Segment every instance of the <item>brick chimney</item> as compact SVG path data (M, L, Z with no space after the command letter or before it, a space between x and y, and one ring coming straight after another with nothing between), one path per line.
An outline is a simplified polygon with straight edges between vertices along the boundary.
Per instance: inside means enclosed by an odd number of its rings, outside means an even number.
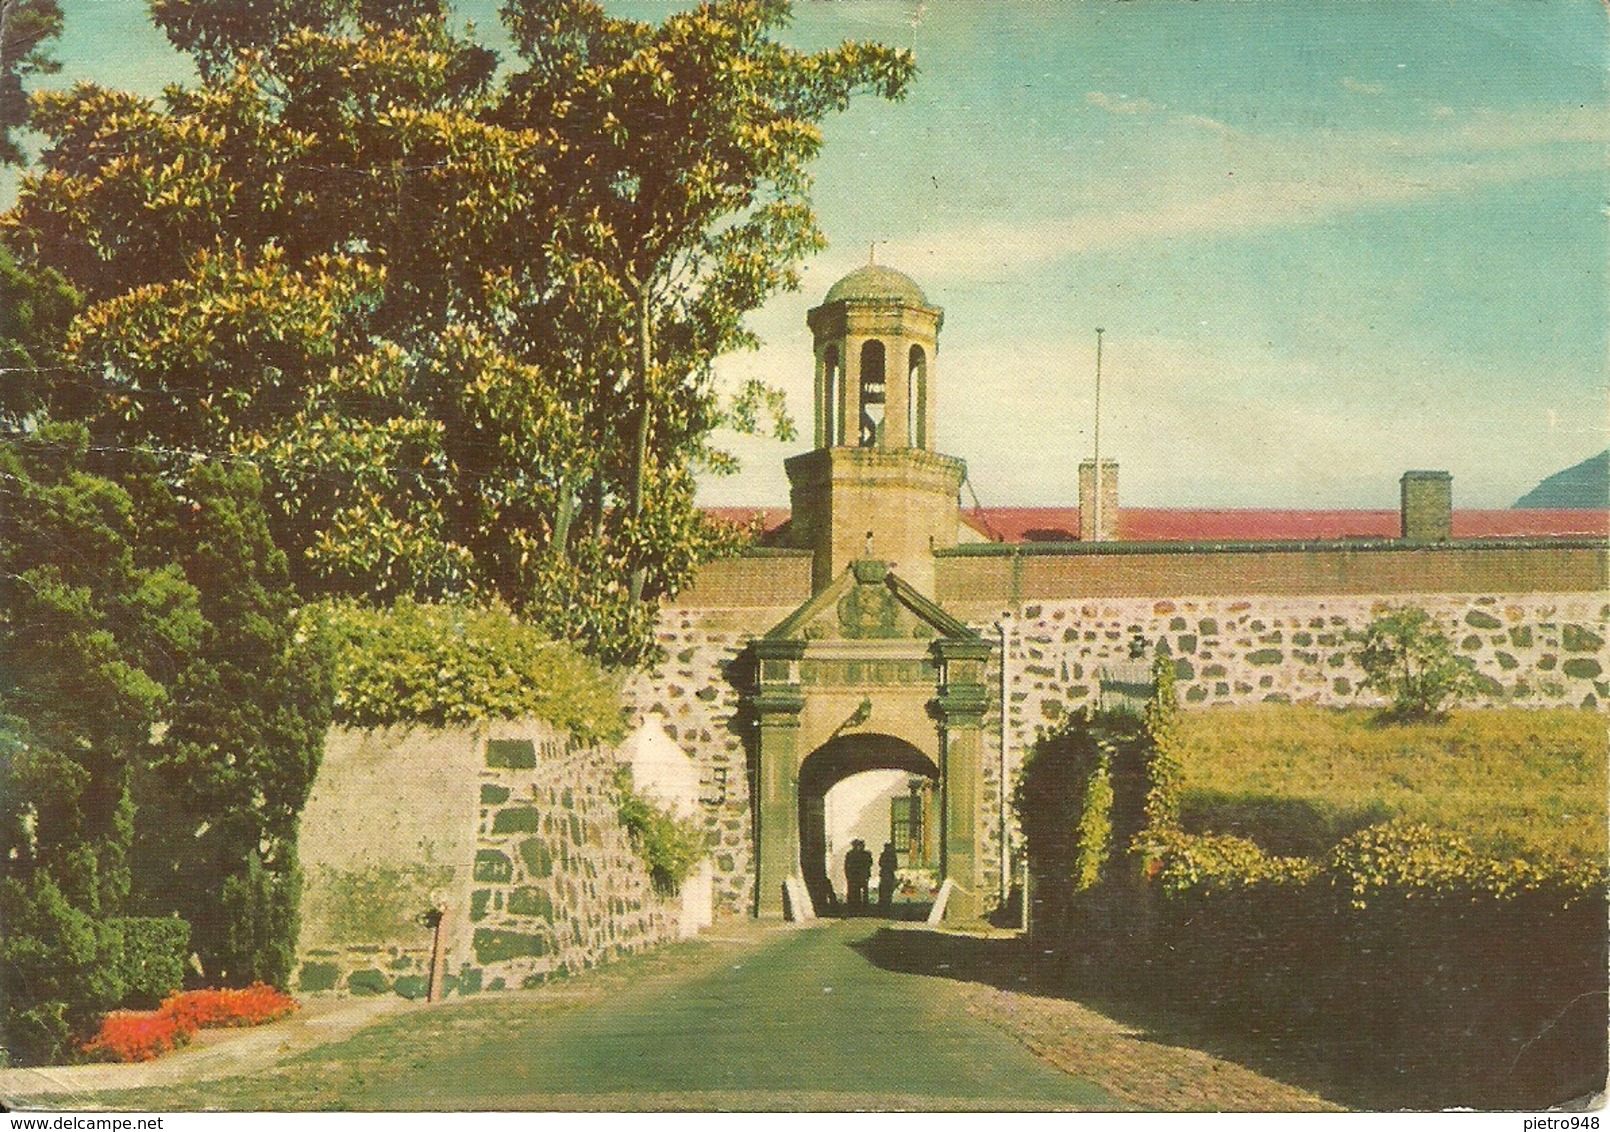
M1096 528L1095 461L1086 459L1079 466L1079 483L1080 541L1113 541L1116 535L1118 512L1118 462L1104 458L1101 462L1101 527L1099 533Z
M1451 539L1452 477L1448 471L1414 470L1405 472L1401 479L1401 536L1403 540L1418 543L1446 542Z

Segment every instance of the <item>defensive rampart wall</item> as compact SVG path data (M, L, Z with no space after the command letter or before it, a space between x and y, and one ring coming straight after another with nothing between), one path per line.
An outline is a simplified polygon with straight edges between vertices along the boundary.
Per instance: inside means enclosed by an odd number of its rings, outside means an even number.
M302 821L299 851L305 877L297 986L301 992L425 995L434 932L421 919L434 906L445 909L447 991L460 994L533 985L677 937L679 902L658 898L620 823L613 779L620 760L615 748L577 745L542 721L453 729L333 730Z
M1382 611L1411 604L1428 610L1478 670L1483 703L1605 709L1610 703L1610 605L1606 597L1606 549L1599 542L1563 541L1414 547L1390 544L1136 545L1070 548L977 546L940 554L936 559L939 603L998 645L1006 629L1006 782L1038 730L1097 698L1103 668L1134 667L1133 652L1174 657L1186 709L1284 700L1341 706L1375 704L1353 657L1357 635ZM731 913L748 911L753 894L752 764L735 667L750 640L772 628L809 596L808 560L773 554L714 563L661 619L662 664L629 683L626 698L639 714L660 716L672 738L699 762L701 803L713 838L717 906ZM1001 820L1001 713L998 701L987 712L983 802L986 875L997 884ZM999 647L989 677L991 697L1001 696Z
M1166 599L1179 595L1389 595L1421 593L1507 594L1602 592L1606 587L1609 558L1603 541L1563 540L1489 540L1421 546L1398 543L1145 543L1003 545L977 544L938 554L936 564L936 600L959 617L992 617L1027 602L1074 597L1133 597Z

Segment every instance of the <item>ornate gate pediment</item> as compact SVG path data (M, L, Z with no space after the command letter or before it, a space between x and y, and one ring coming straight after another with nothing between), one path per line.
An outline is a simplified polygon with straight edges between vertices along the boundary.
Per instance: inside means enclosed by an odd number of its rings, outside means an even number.
M765 640L919 641L927 642L939 639L981 641L980 636L894 574L884 562L865 559L854 562L835 582L806 602L766 634Z

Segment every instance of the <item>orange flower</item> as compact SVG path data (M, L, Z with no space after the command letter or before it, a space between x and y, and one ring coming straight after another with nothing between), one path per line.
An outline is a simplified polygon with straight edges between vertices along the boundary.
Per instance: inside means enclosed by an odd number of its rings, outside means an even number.
M85 1053L123 1062L150 1060L188 1042L194 1030L183 1026L175 1016L159 1011L115 1011L105 1017L95 1038L82 1047Z
M243 989L209 989L171 994L156 1011L115 1011L105 1017L96 1036L82 1047L84 1053L125 1062L150 1060L186 1043L199 1028L255 1026L283 1018L300 1007L292 997L260 982Z
M242 989L209 989L176 993L164 1001L161 1009L194 1028L253 1026L283 1018L298 1009L297 1001L277 990L259 982Z

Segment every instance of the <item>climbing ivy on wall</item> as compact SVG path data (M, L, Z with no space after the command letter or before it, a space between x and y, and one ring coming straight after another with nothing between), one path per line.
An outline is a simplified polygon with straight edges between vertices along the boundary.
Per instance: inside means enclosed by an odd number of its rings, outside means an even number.
M1177 754L1177 709L1174 664L1168 657L1159 657L1152 667L1153 692L1138 714L1128 709L1078 711L1036 742L1026 759L1014 798L1033 873L1044 898L1057 905L1110 879L1121 866L1156 858L1179 821L1180 766Z
M429 604L403 598L388 608L378 609L343 600L315 603L301 613L298 634L327 640L335 656L335 721L359 728L411 723L445 726L495 719L538 717L569 731L581 741L611 740L623 734L622 710L616 684L599 666L566 643L553 640L500 605Z
M678 817L635 790L630 767L622 767L616 778L616 786L619 793L619 818L634 847L648 868L653 886L661 895L674 895L694 866L705 856L708 849L708 838L702 826L696 822Z
M1179 753L1177 675L1175 663L1168 657L1160 656L1154 661L1152 671L1154 691L1143 712L1146 741L1143 758L1138 760L1145 791L1141 819L1130 833L1132 839L1127 848L1147 856L1153 856L1154 841L1179 827L1183 773Z
M1069 717L1061 726L1038 740L1026 759L1014 799L1034 876L1045 891L1079 892L1097 883L1114 844L1115 825L1122 823L1123 800L1134 792L1121 777L1131 760L1122 757L1122 750L1133 746L1140 736L1139 722L1131 713L1078 713Z

